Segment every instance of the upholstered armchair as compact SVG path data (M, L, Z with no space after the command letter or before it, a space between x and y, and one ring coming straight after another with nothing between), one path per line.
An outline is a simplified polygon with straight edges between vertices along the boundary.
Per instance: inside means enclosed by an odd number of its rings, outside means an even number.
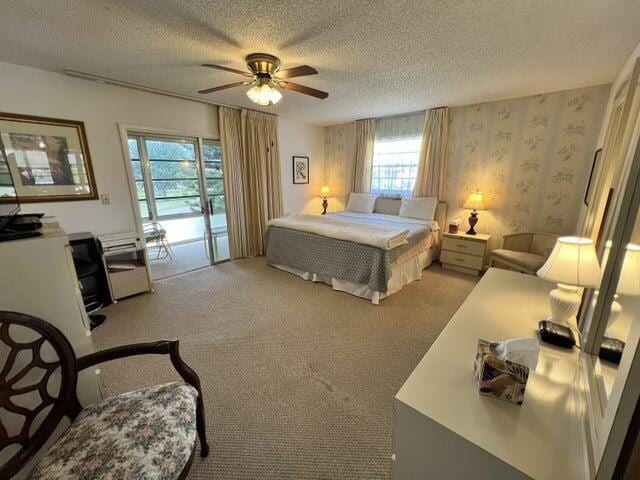
M547 233L516 233L503 236L503 244L501 249L493 250L491 254L490 266L505 266L513 270L533 275L544 263L553 249L557 239L558 235Z
M70 343L58 329L41 319L17 313L0 311L0 353L7 353L6 361L0 373L0 461L0 479L11 478L30 462L47 445L52 434L61 430L63 418L68 418L72 423L44 452L28 478L40 480L117 478L178 480L186 477L195 455L197 436L200 441L200 455L205 458L209 450L205 435L204 407L198 375L180 359L177 341L162 341L112 348L77 358ZM107 398L101 402L84 408L80 405L76 391L79 371L107 361L143 354L167 355L183 381L168 383ZM32 400L25 401L27 394Z

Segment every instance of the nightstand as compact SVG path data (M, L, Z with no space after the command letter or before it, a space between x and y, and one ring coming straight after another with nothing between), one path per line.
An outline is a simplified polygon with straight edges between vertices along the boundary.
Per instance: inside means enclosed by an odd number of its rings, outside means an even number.
M465 273L478 275L483 269L485 256L487 251L488 243L491 237L490 235L479 233L475 235L470 235L463 233L451 234L453 233L443 233L443 240L440 258L443 268L450 270L455 270Z

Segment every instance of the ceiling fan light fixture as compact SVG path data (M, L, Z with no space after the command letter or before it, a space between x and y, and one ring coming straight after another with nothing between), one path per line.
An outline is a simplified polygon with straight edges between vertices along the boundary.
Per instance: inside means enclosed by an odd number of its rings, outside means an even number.
M282 94L274 87L270 83L266 82L258 86L253 87L247 91L247 95L251 101L258 104L262 106L269 106L275 104L282 98Z
M225 66L213 64L202 64L205 67L238 74L252 79L250 81L238 82L207 88L197 92L201 94L207 94L243 85L253 85L246 93L251 101L262 106L268 106L276 104L282 97L280 89L292 91L320 99L325 99L330 95L326 92L288 81L288 79L318 74L317 70L307 65L302 65L282 70L280 68L280 60L273 55L262 53L253 53L244 58L249 71L243 71Z

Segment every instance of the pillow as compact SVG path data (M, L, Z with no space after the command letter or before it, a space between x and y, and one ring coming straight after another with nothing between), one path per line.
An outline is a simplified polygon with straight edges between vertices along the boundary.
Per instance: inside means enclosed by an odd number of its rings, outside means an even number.
M438 202L437 197L411 197L409 198L402 198L400 209L399 216L424 220L429 221L433 221L435 214L436 207Z
M346 210L348 211L362 213L373 213L376 199L377 195L362 193L351 193L349 199L348 204Z

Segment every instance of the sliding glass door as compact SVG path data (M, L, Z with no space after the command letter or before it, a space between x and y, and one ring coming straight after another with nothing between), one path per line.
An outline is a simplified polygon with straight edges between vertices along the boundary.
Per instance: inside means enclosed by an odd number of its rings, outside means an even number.
M207 209L209 213L209 223L212 254L216 261L222 261L230 258L227 225L222 163L220 142L217 140L205 140L203 142L203 158L205 187L206 193Z
M129 133L128 144L140 215L143 222L143 229L151 261L152 273L157 280L207 266L229 258L221 156L219 141L157 135Z

